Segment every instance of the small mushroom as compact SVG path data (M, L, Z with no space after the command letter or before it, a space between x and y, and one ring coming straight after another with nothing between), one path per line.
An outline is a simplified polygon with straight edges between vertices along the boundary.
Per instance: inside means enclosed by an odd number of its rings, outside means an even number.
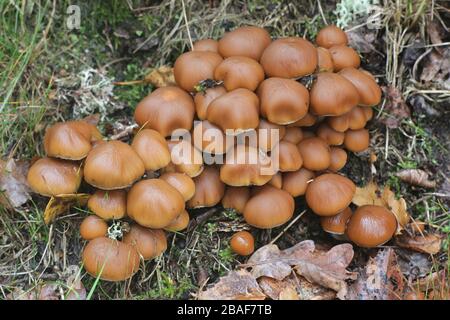
M341 148L337 147L331 147L330 150L331 160L330 165L327 169L333 172L336 172L342 169L345 165L347 161L347 154L345 150Z
M193 45L193 51L209 51L218 53L218 41L211 39L200 39L202 40L195 41Z
M332 173L327 173L315 178L313 182L310 183L306 191L306 202L313 212L320 216L332 216L337 214L349 206L356 190L355 184L349 179L340 175Z
M349 124L348 128L353 130L357 130L362 129L365 127L367 120L367 116L365 112L362 107L357 106L352 109L348 114Z
M314 171L318 171L327 169L331 163L330 148L326 141L318 137L313 137L304 139L298 144L298 148L300 153L303 160L303 167L310 170Z
M348 221L352 215L352 211L350 207L347 207L336 215L332 216L320 217L320 221L322 228L324 231L333 235L340 236L344 235L346 227Z
M268 32L263 28L252 26L245 26L226 33L219 41L219 53L226 58L233 56L243 56L251 58L257 61L259 61L264 50L271 42L271 38Z
M123 218L126 214L126 192L123 190L114 190L106 191L102 190L98 190L91 196L90 196L87 204L88 208L98 216L105 220L119 219Z
M309 170L305 168L301 168L300 170L292 172L283 173L283 180L282 189L288 192L291 196L296 197L301 196L305 194L309 183L313 180L315 176L314 172Z
M189 200L194 196L195 192L195 184L192 178L187 175L183 173L169 172L162 175L158 178L165 181L178 190L183 197L185 202Z
M336 72L348 67L358 68L360 65L360 58L357 52L352 48L345 45L337 45L339 46L334 46L328 49L331 55L334 67L334 71Z
M281 172L277 172L271 179L268 183L268 185L270 185L276 188L281 189L282 189L283 181L283 177Z
M348 130L350 125L350 120L349 113L344 113L346 114L338 115L340 116L327 117L326 122L329 126L329 127L338 132L342 132L342 133Z
M237 254L243 256L247 256L253 253L254 251L254 238L251 233L250 233L246 231L241 231L237 232L231 237L230 244L231 249Z
M219 81L223 81L223 84L227 91L231 91L235 89L242 88L254 91L265 78L264 71L261 65L256 61L250 58L242 56L234 56L226 59L218 65L214 72L214 78Z
M84 170L84 178L86 182L97 188L105 190L123 189L129 186L137 180L141 178L145 172L144 164L138 154L126 143L119 141L108 141L97 146L90 151L85 161Z
M165 230L173 232L178 232L183 230L187 228L190 220L189 213L185 210L175 218L169 225L164 228Z
M330 53L326 48L319 47L317 48L318 58L318 72L333 72L334 68L332 57Z
M170 154L168 146L166 141L162 135L158 132L154 130L150 129L142 129L134 138L131 147L135 150L143 162L146 171L155 171L160 169L168 165L170 161Z
M376 247L382 245L391 239L397 228L397 221L392 212L381 206L371 205L366 205L358 208L350 218L347 224L346 234L351 241L361 247L369 247L367 248Z
M361 108L364 112L366 118L366 122L367 122L372 119L373 115L373 111L372 107L361 107Z
M305 117L308 111L309 103L309 92L302 84L294 80L279 78L270 78L263 81L258 88L257 92L261 105L260 109L261 115L273 123L283 125L293 123Z
M64 194L71 194L76 193L80 185L83 175L83 171L78 163L65 160L50 158L41 158L34 163L30 168L27 175L27 181L29 185L35 192L48 197Z
M194 97L195 108L196 112L197 115L200 120L205 120L206 118L207 113L207 109L210 103L216 98L226 93L226 89L222 86L217 86L215 87L206 89L205 91L201 91L196 93Z
M328 25L319 31L316 38L316 43L321 47L327 48L327 49L337 45L348 45L348 39L346 34L343 30L338 27L334 25Z
M185 208L184 198L180 192L166 181L159 179L150 179L146 180L142 180L135 184L129 191L127 197L127 214L140 225L149 228L160 229L165 227L171 223Z
M168 166L163 169L164 172L178 172L187 174L191 178L198 176L203 170L203 160L202 153L193 146L190 141L186 140L179 141L168 141L169 149L171 153L171 162Z
M195 191L194 195L187 203L187 208L195 208L210 207L214 206L220 202L225 192L225 185L221 180L219 170L214 166L205 166L203 172L198 176L193 179L195 184Z
M300 169L303 163L303 160L298 147L294 144L290 142L282 140L272 151L272 154L277 154L279 158L279 170L282 172L296 171Z
M193 122L195 111L194 103L192 98L188 93L177 87L168 86L159 88L154 91L139 102L136 108L134 116L137 123L140 127L157 130L163 137L168 137L177 129L181 129L190 130Z
M304 137L302 129L298 127L289 127L287 128L286 129L286 133L282 139L285 141L292 142L290 143L298 144Z
M286 191L267 185L265 185L259 189L257 193L250 198L245 207L243 215L245 220L249 225L262 229L268 229L280 226L290 220L293 216L295 205L293 197Z
M325 123L323 123L318 127L317 132L317 136L321 138L325 141L330 145L339 145L343 144L345 135L343 132L340 132L336 131L329 126Z
M258 126L257 131L258 148L266 152L270 151L274 146L278 144L280 140L284 138L286 132L286 128L284 126L272 123L261 118Z
M224 60L218 53L210 51L199 51L195 50L181 54L176 60L175 62L173 71L175 80L178 86L188 92L195 92L197 86L201 81L209 79L214 79L214 71L219 64Z
M193 135L194 146L199 150L205 153L210 154L218 154L216 155L225 154L227 145L226 142L226 137L224 133L220 128L206 120L202 120L204 121L199 121L194 124Z
M91 240L97 238L106 236L108 231L108 226L106 222L102 219L95 215L91 215L84 218L80 226L80 234L83 239L87 240Z
M82 256L83 266L88 273L94 277L109 281L123 281L133 276L138 271L140 260L139 255L135 248L123 242L104 237L100 237L92 240L84 248Z
M136 224L132 224L129 231L125 234L123 238L123 242L135 248L139 254L143 257L144 260L149 260L154 258L162 254L167 248L167 241L166 236L164 231L159 229L149 229Z
M357 90L360 98L359 105L364 106L374 106L380 103L381 99L381 90L374 78L371 74L366 71L362 71L351 67L343 68L339 73L341 75L350 81L351 81Z
M250 189L247 187L237 187L227 186L226 190L221 203L224 208L233 209L239 213L243 213L245 206L248 201L250 197Z
M297 121L288 125L288 127L309 127L314 125L315 124L316 124L318 117L308 112L304 117Z
M347 150L354 152L361 152L365 150L369 147L370 138L369 133L367 129L362 129L358 130L348 130L345 132L344 145Z
M296 78L311 74L314 72L317 66L318 57L316 48L307 40L299 37L288 37L273 41L263 52L260 63L263 67L265 72L268 77L292 78Z

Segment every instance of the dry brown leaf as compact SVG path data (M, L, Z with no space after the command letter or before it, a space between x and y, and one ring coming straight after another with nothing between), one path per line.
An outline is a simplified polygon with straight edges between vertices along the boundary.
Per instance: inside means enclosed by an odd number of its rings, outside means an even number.
M247 265L252 268L251 272L254 277L258 278L262 276L271 277L278 280L282 280L291 273L291 266L293 266L295 271L309 281L334 290L337 292L337 297L342 298L346 294L347 286L345 280L354 278L354 274L347 271L346 268L350 263L353 257L353 249L351 244L341 244L334 247L327 251L316 250L314 242L310 240L306 240L301 242L290 248L280 251L276 245L267 245L257 250L249 259Z
M366 186L362 187L357 187L352 201L355 205L359 206L368 205L375 205L382 206L390 210L396 217L398 223L397 234L401 232L409 221L411 217L407 211L407 207L406 202L403 198L397 199L394 193L386 185L382 190L373 182L369 182Z
M402 120L405 119L410 118L411 114L408 106L404 100L401 93L397 88L390 86L382 86L386 99L386 103L384 109L384 113L382 117L380 117L380 122L384 123L388 127L392 129L398 128Z
M100 120L100 115L99 113L95 113L87 116L82 119L84 121L92 125L97 126Z
M246 270L240 270L236 271L232 271L227 275L223 277L214 285L208 289L199 293L197 298L200 300L263 300L267 297L263 293L254 277Z
M377 255L373 258L369 258L368 262L364 269L360 272L356 281L351 285L349 287L348 293L345 298L348 300L398 300L402 298L404 288L403 277L399 266L397 262L397 258L392 248L388 248L383 250L378 251Z
M86 300L87 294L86 290L81 280L81 274L79 266L75 265L70 265L65 272L68 276L66 282L67 288L67 292L65 296L65 300Z
M426 188L435 188L436 186L436 182L429 179L429 174L426 172L420 169L405 169L396 173L396 176L400 178L400 180L401 180L408 183L412 185L418 186Z
M80 193L78 194L70 194L60 195L55 197L51 197L45 209L44 216L44 223L48 224L53 221L56 217L69 210L73 206L82 206L86 205L90 195L88 194Z
M26 176L29 168L29 163L25 161L18 161L11 159L5 161L0 159L0 204L1 204L9 208L16 208L26 203L31 198Z
M162 66L160 67L152 70L149 74L145 76L145 82L149 83L153 85L158 88L161 87L176 85L173 72L173 68L168 66Z
M54 284L44 284L40 289L39 293L38 300L60 300L58 289L58 285Z
M396 244L401 247L409 249L414 251L426 253L431 254L437 254L441 248L442 240L440 236L432 234L421 235L411 236L406 234L396 237Z

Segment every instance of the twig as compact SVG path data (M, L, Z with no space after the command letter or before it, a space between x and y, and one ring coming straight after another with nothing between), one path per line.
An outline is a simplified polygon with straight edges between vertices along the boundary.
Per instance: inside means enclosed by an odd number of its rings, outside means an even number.
M132 133L134 129L138 127L137 123L132 125L128 126L124 129L118 133L110 137L110 140L118 140L122 138L127 136Z
M270 243L270 244L274 244L290 227L306 213L306 210L304 210L285 227Z
M188 23L186 11L185 4L184 0L181 0L182 4L183 15L185 22L185 27L186 27L189 40L190 44L191 50L193 50L193 43L190 32L188 25Z
M321 16L325 24L328 25L328 23L323 12L320 0L317 0L318 8Z

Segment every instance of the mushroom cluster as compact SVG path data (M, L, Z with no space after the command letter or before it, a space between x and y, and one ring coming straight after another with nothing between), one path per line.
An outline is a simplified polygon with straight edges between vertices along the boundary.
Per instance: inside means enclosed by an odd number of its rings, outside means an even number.
M86 217L80 228L81 236L88 241L83 253L84 266L91 275L112 281L123 280L133 275L139 267L139 258L153 259L167 248L166 233L184 230L189 222L189 213L185 210L219 205L236 210L251 227L269 229L283 225L293 217L296 197L303 196L313 212L321 217L324 230L339 235L347 233L348 239L361 246L376 246L388 241L395 231L396 223L391 212L373 206L358 208L353 215L349 207L356 187L351 180L337 173L347 163L347 151L360 152L369 147L369 133L365 126L372 117L372 108L381 101L381 91L373 75L360 68L360 58L357 52L349 47L346 33L334 26L327 26L318 33L315 44L298 36L273 40L265 29L248 25L226 33L220 40L204 39L194 43L193 50L179 55L174 64L175 86L160 87L140 101L135 109L134 118L140 128L130 144L104 139L95 127L81 120L55 124L46 131L44 145L48 158L39 159L31 168L28 177L31 186L40 194L50 196L77 192L82 180L96 189L87 205L93 215ZM255 250L252 233L242 232L232 237L231 246L238 254L247 255ZM370 229L374 224L384 231Z

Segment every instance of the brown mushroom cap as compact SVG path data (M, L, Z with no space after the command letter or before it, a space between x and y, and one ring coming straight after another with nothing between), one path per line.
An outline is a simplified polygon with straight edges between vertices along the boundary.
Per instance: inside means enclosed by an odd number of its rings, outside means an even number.
M263 185L269 181L275 173L272 167L271 158L269 157L263 152L251 146L238 145L227 153L225 164L222 165L220 169L220 179L229 186L245 186L256 185L258 186Z
M349 130L345 132L344 145L347 150L354 152L361 152L365 150L369 147L370 138L369 131L366 129L362 129L358 130Z
M146 180L142 180L134 185L128 192L127 201L127 214L141 226L158 229L163 228L169 224L185 209L184 199L180 192L166 181L159 179L150 179Z
M242 56L234 56L226 59L220 64L217 67L214 72L214 76L215 80L223 81L223 84L227 91L231 91L239 88L243 88L254 91L265 78L264 71L261 65L253 59Z
M165 230L173 232L178 232L183 230L187 228L189 223L190 219L188 212L185 210L175 218L169 225L164 228Z
M250 198L246 205L243 213L245 221L252 226L263 229L270 229L282 225L291 219L294 212L295 205L293 197L286 191L267 185L260 188L256 194Z
M212 101L207 108L207 120L213 124L217 125L219 127L227 134L227 129L238 130L244 130L255 129L259 123L259 99L253 92L247 89L239 88L222 95Z
M323 123L318 127L317 132L317 136L321 138L325 141L330 145L341 145L344 141L344 134L345 133L336 131L330 127L325 123Z
M219 53L225 58L233 56L245 56L253 59L259 61L264 50L271 42L271 38L268 32L262 28L251 26L245 26L226 33L219 41Z
M304 138L302 129L298 127L289 127L287 128L286 129L286 133L283 138L284 141L287 141L292 143L297 144Z
M348 45L348 39L346 34L343 30L338 27L334 25L328 25L319 31L316 38L316 43L321 47L327 48L327 49L337 45Z
M330 149L331 161L330 165L327 169L334 172L336 172L342 169L345 165L347 161L347 154L344 149L337 147L331 147Z
M366 205L358 208L354 213L348 222L347 225L346 233L349 239L360 247L375 247L383 244L390 240L394 234L397 228L397 221L393 213L381 206L370 205Z
M102 139L102 136L95 126L84 121L81 120L77 121L71 121L56 123L47 129L44 138L44 148L47 156L70 160L80 160L86 157L92 146L92 142Z
M206 118L207 109L210 103L216 98L226 93L226 89L222 86L217 86L215 87L206 89L205 91L197 92L194 97L195 106L196 112L197 115L200 120L205 120Z
M209 79L214 79L214 71L219 64L224 60L218 53L209 51L191 51L182 54L176 59L173 70L176 83L181 88L189 92L194 92L196 87L199 83L201 81Z
M260 63L263 67L265 72L268 77L296 78L310 74L314 72L317 66L318 58L316 48L308 41L302 38L296 37L289 37L287 38L279 39L272 42L263 52Z
M270 185L276 188L281 189L282 189L283 179L282 173L281 172L277 172L271 179L268 183L268 185Z
M348 207L351 202L356 189L355 184L349 179L340 175L331 173L327 173L315 178L313 182L310 183L306 191L306 202L313 212L320 216L333 216Z
M102 219L94 215L90 215L83 219L83 220L80 226L80 234L83 239L87 240L91 240L95 238L101 237L105 237L108 231L108 226L106 222Z
M237 232L231 237L230 242L230 246L233 251L234 252L239 255L246 256L251 255L254 251L254 238L251 233L250 233L246 231L240 231L238 232Z
M286 191L294 197L297 197L305 194L309 183L313 180L315 176L314 172L304 168L301 168L300 170L292 172L283 173L283 180L282 189Z
M260 109L261 115L269 120L270 122L282 125L293 123L305 117L308 111L309 103L309 91L300 83L291 79L275 78L270 78L263 81L258 88L257 92L261 105Z
M177 87L168 87L162 87L157 89L140 101L136 108L134 116L137 123L142 127L156 130L164 137L170 136L175 129L183 129L190 130L194 119L195 109L192 98L189 94Z
M195 190L195 184L192 178L187 175L183 173L169 172L162 175L158 178L165 181L178 190L183 197L185 202L189 200L194 196Z
M250 188L246 187L237 187L227 186L223 197L221 202L223 207L236 210L239 213L243 213L245 206L248 201L250 197Z
M314 115L308 112L303 118L295 122L288 125L288 127L309 127L314 125L317 121L317 116Z
M84 177L86 182L97 188L105 190L122 189L127 187L137 180L142 177L145 171L144 165L138 154L126 143L119 141L108 141L97 146L90 151L85 161L84 170Z
M64 194L71 194L76 193L80 185L83 175L83 171L78 163L65 160L50 158L41 158L34 163L30 168L27 175L27 180L29 185L35 192L48 197Z
M135 248L139 254L143 257L144 260L149 260L154 258L158 256L164 252L167 248L167 241L166 236L164 231L159 229L151 229L145 228L136 224L131 224L129 232L125 233L123 238L123 242Z
M302 157L303 161L303 167L310 170L317 171L324 170L328 168L330 164L331 160L330 152L330 148L324 139L316 137L313 137L304 139L298 144L298 148Z
M303 138L302 140L310 138L317 137L317 136L314 131L310 130L304 130L303 133Z
M257 131L258 148L266 152L271 150L285 136L286 131L286 127L276 124L272 123L261 118L258 126Z
M316 79L313 84L310 93L310 104L312 112L317 115L322 115L337 116L346 113L358 104L359 100L358 92L351 82L338 74L324 72L318 74Z
M151 171L155 171L168 165L171 159L169 149L166 141L162 135L157 131L150 129L143 129L137 133L133 140L131 146L136 152L139 156L143 162L145 170Z
M350 121L349 113L346 113L341 115L332 117L327 117L326 121L329 126L330 127L334 130L338 132L344 132L348 130L349 129Z
M218 41L211 39L200 39L202 40L195 41L193 45L193 50L196 51L209 51L218 53Z
M168 141L169 149L171 153L171 162L168 166L163 169L164 172L175 172L184 173L191 177L195 177L199 175L203 170L203 160L202 153L198 150L187 140L183 140L179 141ZM173 166L173 170L170 170L170 166Z
M338 73L350 81L356 88L359 94L360 99L359 101L359 105L366 106L373 106L379 104L381 100L381 90L373 77L369 74L360 70L353 68L350 67L342 69L342 70Z
M363 129L365 126L367 121L366 118L367 116L365 112L362 107L355 107L348 113L349 123L349 129L356 130Z
M333 72L334 68L332 57L330 53L326 48L319 47L317 48L318 58L318 72Z
M328 49L331 55L335 71L339 71L345 68L349 67L358 68L360 65L360 58L357 52L352 48L345 45L337 45L339 46L334 46Z
M88 208L98 216L105 220L118 219L123 218L126 214L126 192L123 190L113 190L109 191L97 190L89 199L87 204Z
M278 152L279 160L279 170L282 172L296 171L300 169L303 163L303 160L298 147L294 144L290 142L282 140L272 151L272 153Z
M340 235L344 234L346 229L346 225L348 221L352 215L352 211L350 207L348 207L336 215L328 217L321 217L320 219L321 225L324 231L328 232L328 233Z
M194 122L193 136L194 146L199 150L209 154L225 154L227 145L226 142L226 137L224 133L220 128L206 120Z
M87 272L94 277L109 281L123 281L133 276L138 271L140 262L139 255L135 248L125 243L104 237L92 239L83 250L82 258L84 267Z
M193 179L195 184L195 194L187 203L188 208L193 208L210 207L214 206L220 202L223 196L225 191L225 187L224 183L220 180L220 176L219 169L214 166L205 166L205 168L201 174Z
M366 122L367 122L372 119L373 115L373 111L372 107L361 107L361 108L364 112L366 118Z

